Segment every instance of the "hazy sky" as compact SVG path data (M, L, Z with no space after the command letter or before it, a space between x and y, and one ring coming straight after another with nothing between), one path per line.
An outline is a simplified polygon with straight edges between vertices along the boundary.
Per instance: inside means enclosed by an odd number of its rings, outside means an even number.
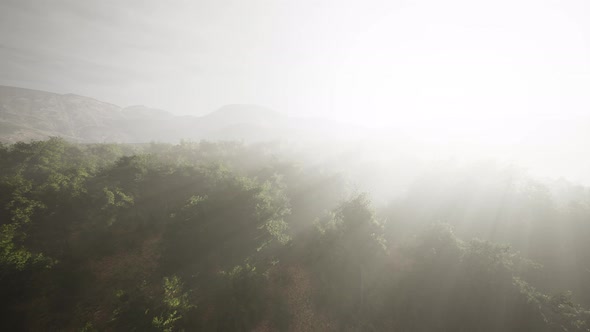
M553 1L536 0L454 1L427 0L423 1L347 1L257 0L215 1L0 0L0 84L82 94L122 105L143 104L185 114L202 114L228 103L256 103L294 114L310 114L379 123L412 112L426 115L463 116L469 113L493 113L504 115L554 114L560 112L586 113L590 104L590 4L587 0Z
M0 84L90 96L123 106L142 104L167 110L177 114L206 114L225 104L236 103L260 104L289 114L335 118L370 125L385 125L445 144L453 140L471 143L513 146L512 155L537 155L536 164L547 166L561 160L562 174L577 163L580 170L590 166L588 158L580 159L590 148L590 0L496 0L492 1L430 0L405 1L387 0L256 0L172 1L150 0L0 0Z

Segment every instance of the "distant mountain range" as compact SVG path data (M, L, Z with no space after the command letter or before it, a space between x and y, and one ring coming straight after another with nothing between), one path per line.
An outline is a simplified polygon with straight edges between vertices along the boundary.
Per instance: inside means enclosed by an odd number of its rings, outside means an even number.
M588 173L590 162L585 156L590 148L590 118L584 115L576 116L531 117L517 126L518 132L507 135L512 141L504 139L504 134L500 131L493 138L498 140L481 140L481 135L457 136L437 130L432 133L409 126L404 126L402 112L395 126L369 129L326 119L292 117L258 105L227 105L204 116L179 116L166 111L142 106L121 107L91 98L72 94L60 94L0 85L0 143L7 143L44 139L54 136L62 137L71 142L90 143L116 142L121 143L139 143L158 142L177 143L183 139L192 141L209 140L236 140L248 143L267 141L289 142L292 148L300 149L303 153L330 160L331 166L364 163L369 165L386 160L393 160L388 167L394 168L404 164L403 158L421 160L437 160L457 157L463 160L496 160L529 168L538 176L565 177L579 183L590 184ZM423 125L440 129L432 119L424 119ZM506 125L516 126L507 121Z
M59 136L71 141L86 143L105 142L138 143L154 141L175 143L182 139L193 140L242 140L249 142L272 140L304 140L316 138L356 138L364 132L362 128L326 120L309 118L293 118L267 108L255 105L227 105L203 117L187 116L178 116L166 111L142 106L121 107L91 98L72 94L60 94L7 86L0 86L0 142L11 143Z

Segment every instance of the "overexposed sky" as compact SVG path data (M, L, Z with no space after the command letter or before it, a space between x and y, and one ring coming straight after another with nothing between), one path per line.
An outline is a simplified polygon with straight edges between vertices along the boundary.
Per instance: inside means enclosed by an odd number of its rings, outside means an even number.
M468 155L501 157L549 174L590 183L590 157L586 156L590 148L590 1L584 0L447 0L396 1L392 0L213 0L209 1L109 0L0 0L0 84L88 96L123 106L142 104L180 114L204 115L226 104L241 103L260 104L291 115L330 118L371 126L388 127L390 131L430 142L447 155Z
M385 121L422 121L422 116L443 118L545 116L588 113L590 100L590 2L582 0L548 1L543 0L449 1L427 0L419 1L273 0L155 1L1 0L0 5L0 84L87 95L122 105L143 104L181 114L205 114L227 103L253 103L268 106L287 113L332 117L371 124L381 124Z

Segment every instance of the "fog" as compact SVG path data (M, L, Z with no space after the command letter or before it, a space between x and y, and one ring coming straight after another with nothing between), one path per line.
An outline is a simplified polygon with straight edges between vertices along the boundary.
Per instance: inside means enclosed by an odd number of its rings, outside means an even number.
M446 151L449 157L467 156L497 158L524 165L544 176L563 177L589 184L590 162L587 157L590 101L586 92L590 87L590 25L586 19L590 10L586 1L496 1L489 3L466 1L371 1L360 3L349 1L178 1L171 4L154 1L129 2L105 1L59 1L45 2L4 0L0 5L0 84L89 96L120 105L143 104L181 114L203 115L226 104L243 103L263 105L292 116L313 116L381 128L434 144L436 151Z
M582 0L414 1L283 0L157 1L0 0L0 299L0 331L168 331L590 331L590 93L590 3Z

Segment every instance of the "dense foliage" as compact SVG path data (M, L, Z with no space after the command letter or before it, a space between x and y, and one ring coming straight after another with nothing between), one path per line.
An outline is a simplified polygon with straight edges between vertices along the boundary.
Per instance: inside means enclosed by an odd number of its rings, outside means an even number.
M276 144L246 145L232 142L131 145L74 145L55 138L45 141L0 146L0 282L1 330L158 331L209 330L218 331L320 331L589 331L590 313L582 305L589 305L590 197L587 189L561 183L562 194L556 197L548 187L510 170L480 169L476 172L426 174L409 187L405 195L390 198L387 206L372 207L370 194L350 193L343 177L304 162L285 159Z

